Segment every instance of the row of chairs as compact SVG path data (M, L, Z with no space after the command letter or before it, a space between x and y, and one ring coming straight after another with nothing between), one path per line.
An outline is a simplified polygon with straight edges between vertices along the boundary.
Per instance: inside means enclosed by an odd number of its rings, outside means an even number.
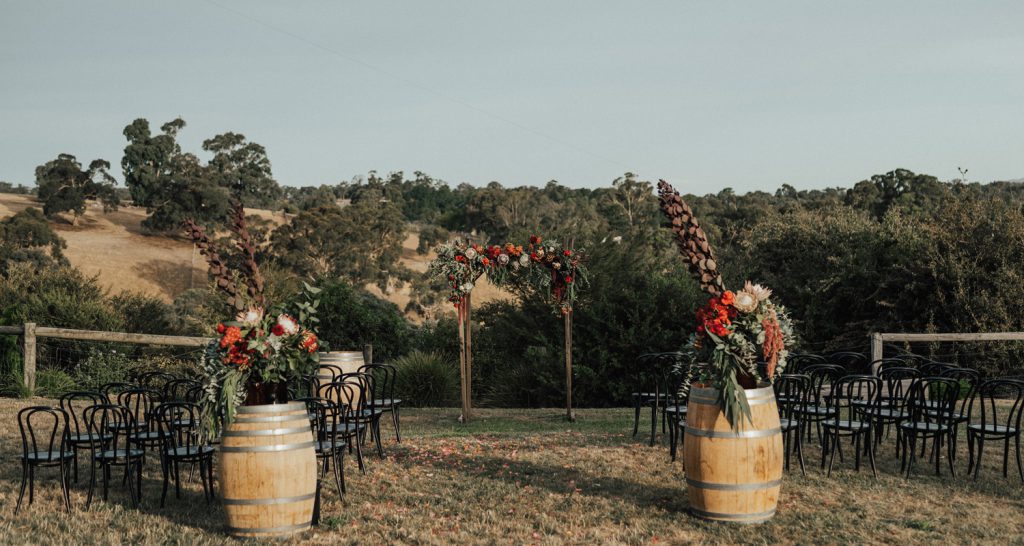
M98 471L102 480L103 499L107 499L112 468L124 468L124 479L132 504L137 506L141 499L142 471L147 451L156 451L159 457L163 482L161 506L165 503L169 482L174 481L176 496L180 496L180 469L182 465L198 466L206 501L213 498L213 455L218 439L203 440L200 431L201 410L199 404L205 395L202 383L162 372L150 372L137 377L131 382L108 383L93 391L74 391L61 396L58 407L34 406L19 411L18 419L22 442L22 483L15 512L19 512L27 486L30 505L33 501L36 468L58 466L65 506L69 510L71 473L76 484L79 479L79 452L89 452L90 480L87 507L92 503ZM315 376L306 381L309 395L296 399L306 403L322 478L332 467L340 498L345 494L343 452L355 448L360 470L366 473L361 448L368 430L376 443L378 454L384 456L380 430L381 417L390 412L397 440L401 442L399 412L402 401L393 396L396 371L394 367L382 364L367 364L351 375L324 365L330 375L327 381Z

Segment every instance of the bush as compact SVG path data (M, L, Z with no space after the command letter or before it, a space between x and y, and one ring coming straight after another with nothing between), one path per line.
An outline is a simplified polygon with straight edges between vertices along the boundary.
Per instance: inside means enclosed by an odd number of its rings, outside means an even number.
M328 343L331 350L362 350L366 344L373 344L375 361L386 362L408 352L412 330L396 305L376 297L362 289L357 289L342 281L335 281L325 285L320 295L320 305L318 310L319 326L319 337Z
M123 292L111 298L111 304L120 317L125 332L171 335L179 333L179 326L173 308L158 297L139 293Z
M66 393L77 389L78 385L75 381L69 374L62 370L56 369L41 369L37 372L36 381L36 395L51 398L58 398Z
M451 356L435 352L425 352L416 350L391 362L397 369L395 389L395 397L403 400L403 404L414 407L450 407L458 401L459 391L459 377L458 366Z
M127 355L113 350L109 351L103 351L92 349L86 358L78 363L73 370L72 375L73 380L84 389L94 390L107 383L118 382L127 382L132 376L137 363Z

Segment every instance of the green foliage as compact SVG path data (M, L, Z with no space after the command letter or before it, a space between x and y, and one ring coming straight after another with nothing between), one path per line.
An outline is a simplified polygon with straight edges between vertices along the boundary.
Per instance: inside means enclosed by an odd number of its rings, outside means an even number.
M38 209L30 207L0 221L0 275L6 273L10 264L17 262L29 263L33 267L39 269L55 265L66 265L67 261L63 254L66 244L63 238L56 234L43 214Z
M85 211L86 200L99 200L103 205L105 211L117 209L119 198L115 190L116 181L109 173L110 163L101 159L93 160L85 171L73 155L60 153L56 159L36 168L36 181L39 199L44 202L44 213L49 217L61 212L70 211L74 214L74 224Z
M134 376L137 365L137 361L131 358L128 354L114 350L108 350L92 349L86 358L80 361L71 371L71 376L75 383L84 389L95 390L106 383L119 382L127 382Z
M65 371L58 369L44 369L38 370L36 378L36 395L51 398L58 398L62 395L78 388L78 386L74 379Z
M407 275L399 260L405 235L405 223L398 208L390 202L383 202L378 198L365 198L342 209L331 204L299 213L290 223L276 230L271 237L273 254L278 263L300 276L316 279L342 278L358 286L373 283L384 290Z
M6 324L17 324L31 322L47 326L114 331L120 331L124 324L121 317L97 282L96 277L86 277L79 270L67 267L54 267L38 269L25 264L13 264L0 284L0 316Z
M177 333L179 323L172 306L157 297L140 293L123 292L110 298L110 302L114 309L120 316L123 327L123 331L137 333L163 334L167 335Z
M319 313L320 323L319 337L328 343L333 350L361 350L367 344L374 344L374 359L379 362L385 362L407 353L410 347L411 327L394 304L378 298L364 290L355 288L343 281L334 281L324 285L321 292Z
M282 195L281 189L272 176L270 161L263 146L253 142L247 142L244 135L228 132L204 141L202 145L203 150L214 154L207 166L207 176L216 185L227 189L234 195L240 198L245 206L261 208L273 208Z
M403 405L415 407L446 407L454 405L458 401L459 389L459 377L458 366L453 357L447 354L415 350L410 353L390 362L396 367L397 373L395 388L395 396L403 401Z

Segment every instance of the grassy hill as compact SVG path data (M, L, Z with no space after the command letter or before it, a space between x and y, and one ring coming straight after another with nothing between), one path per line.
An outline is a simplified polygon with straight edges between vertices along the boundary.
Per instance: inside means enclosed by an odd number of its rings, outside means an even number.
M133 207L122 207L116 212L104 213L98 204L91 203L76 226L64 219L57 219L52 222L53 227L67 242L66 254L71 264L89 275L97 275L100 283L112 293L131 291L155 295L169 301L191 287L200 286L206 281L206 267L202 256L193 252L193 245L183 237L163 235L149 235L142 233L141 224L145 217L145 209ZM418 233L410 232L403 244L402 263L413 271L425 272L433 254L421 255L416 252L419 239ZM0 193L0 219L8 217L28 207L42 208L42 204L30 196ZM474 301L481 303L495 299L511 297L508 293L498 290L484 280L474 292ZM410 299L410 290L408 286L385 295L375 286L366 286L370 291L404 308ZM250 209L247 213L258 215L279 224L288 220L282 214L264 210Z

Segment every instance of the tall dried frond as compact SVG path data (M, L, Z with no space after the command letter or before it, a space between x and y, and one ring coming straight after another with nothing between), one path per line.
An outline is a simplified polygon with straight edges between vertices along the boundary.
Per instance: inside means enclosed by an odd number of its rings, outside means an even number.
M192 219L186 219L183 223L187 233L201 253L206 258L211 276L215 279L217 287L228 296L228 304L239 310L244 307L244 300L239 296L234 276L221 258L217 249L206 233L204 228Z
M724 285L705 232L700 226L690 207L673 187L663 179L658 182L659 203L662 211L668 220L669 226L675 234L677 246L687 262L690 272L698 281L703 289L715 297L724 293Z
M264 281L255 258L256 249L246 223L244 207L240 200L235 200L233 204L230 229L236 236L236 244L242 254L241 266L244 280L246 284L248 296L254 303L261 307L264 305Z

